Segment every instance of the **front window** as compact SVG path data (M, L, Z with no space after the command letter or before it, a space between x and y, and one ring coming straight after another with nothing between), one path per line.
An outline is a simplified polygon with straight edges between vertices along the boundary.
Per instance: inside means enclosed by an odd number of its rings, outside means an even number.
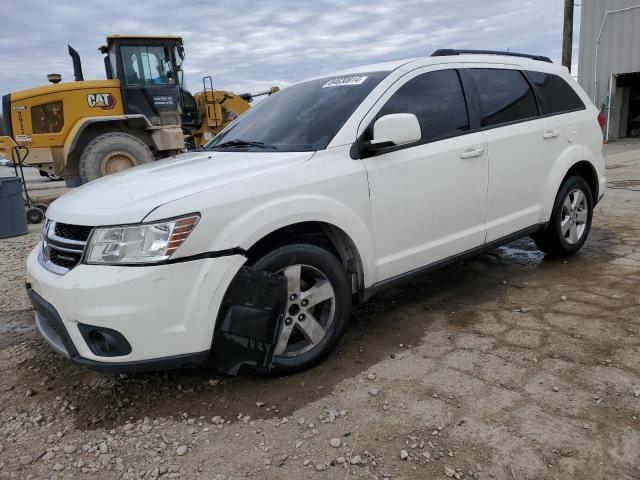
M376 118L395 113L410 113L415 114L420 124L423 143L434 141L463 134L471 129L462 86L457 71L452 69L435 71L422 74L410 80L397 90L382 108Z
M274 150L281 151L312 151L325 149L332 139L359 105L380 81L387 76L390 72L371 72L330 77L308 81L288 87L270 96L246 112L236 121L212 140L205 148L212 149L239 148L252 151Z
M170 52L169 47L129 46L122 46L121 50L125 82L129 86L165 85L174 83Z

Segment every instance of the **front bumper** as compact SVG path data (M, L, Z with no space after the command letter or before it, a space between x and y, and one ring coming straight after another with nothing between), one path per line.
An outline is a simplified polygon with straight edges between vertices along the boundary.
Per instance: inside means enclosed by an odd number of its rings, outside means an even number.
M36 327L53 349L75 362L94 369L116 372L128 372L163 369L202 363L209 355L218 311L229 284L246 259L240 255L201 259L180 263L151 266L130 267L79 265L64 275L58 275L43 268L37 258L41 246L37 246L27 259L28 293L35 310ZM80 331L82 325L111 329L120 333L131 346L130 353L119 356L95 355Z
M138 373L148 371L163 370L175 368L183 368L200 365L206 361L211 352L207 351L147 360L116 362L97 361L85 358L80 355L69 335L60 316L53 306L34 291L31 284L27 284L27 293L35 312L35 321L37 329L51 347L57 352L78 364L94 370L115 373Z

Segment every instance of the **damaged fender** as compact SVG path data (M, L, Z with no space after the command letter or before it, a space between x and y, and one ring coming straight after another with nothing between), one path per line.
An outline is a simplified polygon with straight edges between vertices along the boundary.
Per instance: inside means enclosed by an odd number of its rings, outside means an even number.
M243 365L253 366L269 370L272 366L274 349L283 324L287 297L287 279L282 273L276 274L243 266L238 272L228 288L220 308L211 348L211 362L226 374L235 376Z

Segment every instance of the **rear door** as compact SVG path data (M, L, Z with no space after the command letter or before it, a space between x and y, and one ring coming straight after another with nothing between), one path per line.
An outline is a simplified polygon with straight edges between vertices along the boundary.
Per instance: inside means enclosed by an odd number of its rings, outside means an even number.
M376 118L392 113L414 113L420 122L422 137L420 142L400 147L392 147L364 160L368 175L374 231L378 280L384 280L484 244L485 232L484 223L488 176L488 166L484 134L473 131L468 112L464 93L456 65L447 65L446 69L439 67L426 67L407 74L385 93L360 126L366 138Z
M547 157L541 150L544 141L541 132L542 125L534 92L524 74L514 67L490 65L469 64L463 73L474 89L479 115L480 126L488 143L488 168L489 174L487 211L486 215L487 243L537 224L540 217L540 193L548 172Z
M585 116L580 114L586 107L574 89L559 75L535 71L526 71L525 73L535 91L542 117L538 123L538 135L542 139L540 160L546 173L549 174L556 160L572 144L580 141L577 137L577 132L582 130L581 123L585 121ZM593 120L589 117L586 121L593 125ZM547 199L540 199L541 203Z

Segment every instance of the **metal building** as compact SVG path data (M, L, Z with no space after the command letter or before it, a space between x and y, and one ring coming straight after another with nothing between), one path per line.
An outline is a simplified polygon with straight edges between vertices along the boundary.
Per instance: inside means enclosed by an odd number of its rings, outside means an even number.
M602 108L607 117L605 136L606 140L627 137L640 137L640 0L581 0L581 7L578 74L578 81L598 107Z

